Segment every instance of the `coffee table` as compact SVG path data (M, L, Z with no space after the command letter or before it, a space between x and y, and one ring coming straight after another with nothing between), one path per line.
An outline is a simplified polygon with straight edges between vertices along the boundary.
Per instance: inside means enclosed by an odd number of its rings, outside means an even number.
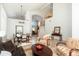
M33 46L32 44L32 51L34 56L52 56L53 54L52 50L48 47L42 44L41 44L43 47L43 49L39 51L36 49L36 45L38 44L34 44Z

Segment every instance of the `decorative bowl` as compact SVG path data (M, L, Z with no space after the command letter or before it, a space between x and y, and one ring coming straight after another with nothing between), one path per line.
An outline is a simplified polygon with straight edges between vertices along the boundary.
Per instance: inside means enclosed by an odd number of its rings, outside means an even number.
M39 51L43 49L43 45L39 44L37 44L36 47L37 50Z

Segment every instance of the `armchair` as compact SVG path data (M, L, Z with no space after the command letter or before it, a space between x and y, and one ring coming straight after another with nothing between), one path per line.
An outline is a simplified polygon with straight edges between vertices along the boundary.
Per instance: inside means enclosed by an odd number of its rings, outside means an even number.
M75 56L79 56L79 39L73 38L70 38L66 39L66 40L62 42L58 42L56 45L56 50L58 55L73 56L74 55Z

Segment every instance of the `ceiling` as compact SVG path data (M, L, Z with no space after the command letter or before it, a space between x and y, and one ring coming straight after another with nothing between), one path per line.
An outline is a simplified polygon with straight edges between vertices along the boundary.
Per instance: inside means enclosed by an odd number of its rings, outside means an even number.
M4 3L3 6L5 10L8 17L10 18L23 19L25 18L25 13L28 11L38 11L42 10L43 11L47 9L47 10L51 9L49 7L50 3ZM21 7L22 5L22 9Z

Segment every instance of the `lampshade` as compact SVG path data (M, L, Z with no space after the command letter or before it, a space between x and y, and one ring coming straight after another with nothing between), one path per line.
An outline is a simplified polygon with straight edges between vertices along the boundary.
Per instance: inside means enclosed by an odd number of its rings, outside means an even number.
M32 28L33 31L35 31L35 28Z

